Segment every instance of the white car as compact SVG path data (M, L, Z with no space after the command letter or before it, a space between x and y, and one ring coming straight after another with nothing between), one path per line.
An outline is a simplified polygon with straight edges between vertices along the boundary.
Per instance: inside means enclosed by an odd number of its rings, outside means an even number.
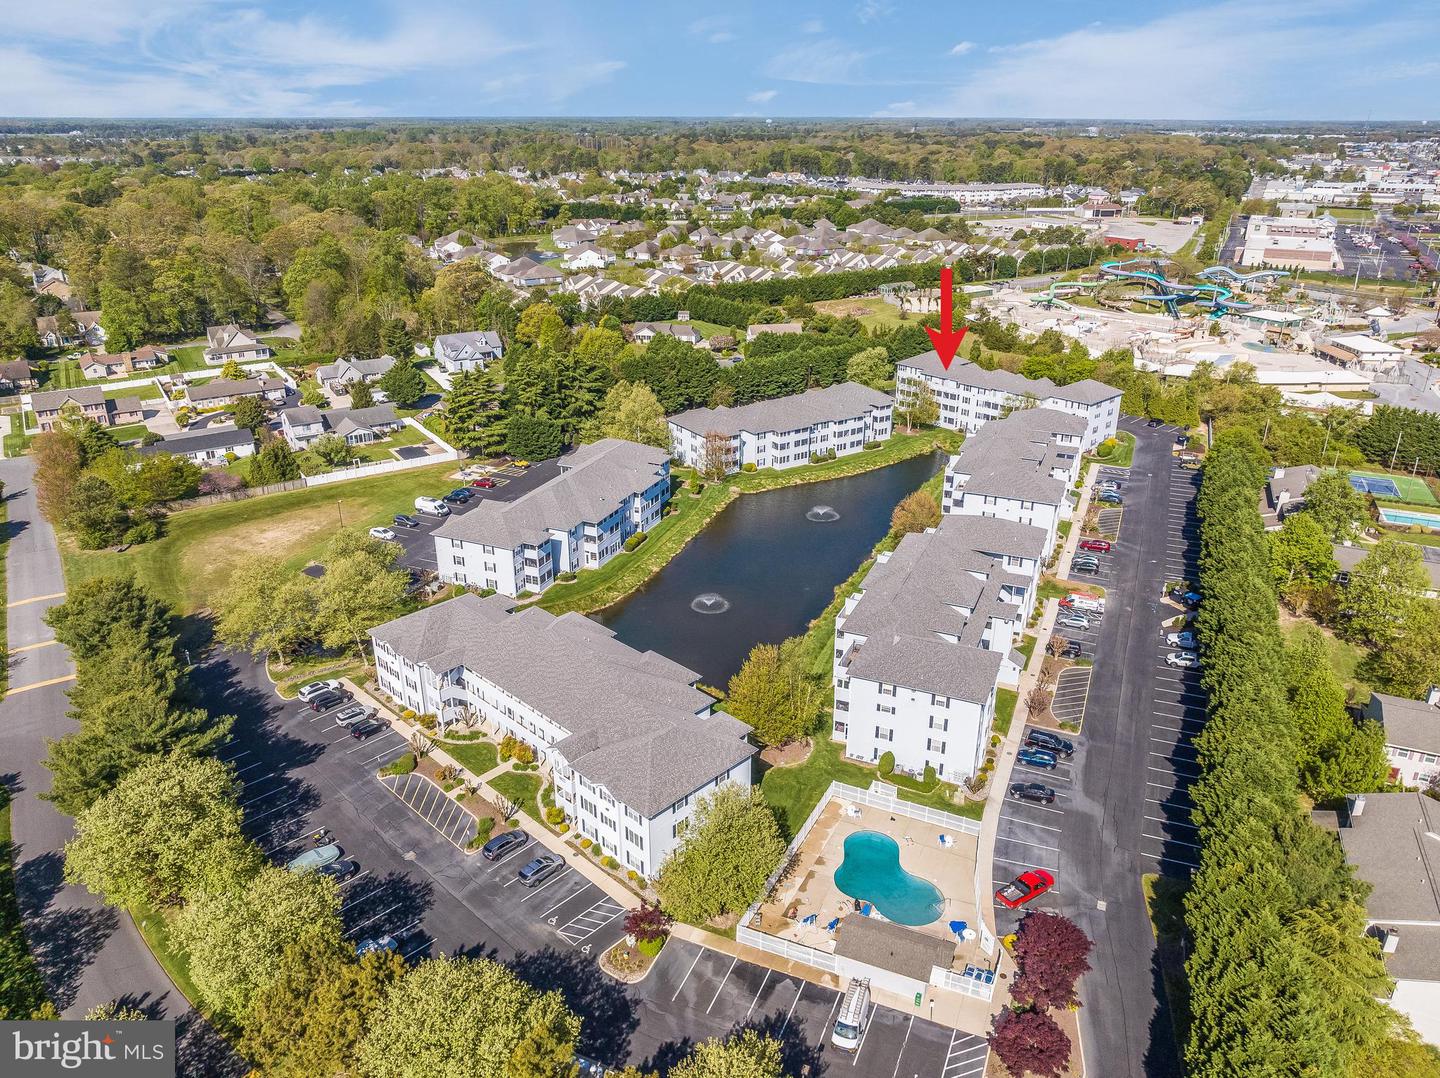
M341 681L333 679L311 682L299 688L297 696L299 700L306 702L323 692L334 690L338 691L342 688Z
M388 542L397 540L396 533L388 527L378 526L369 529L369 533L370 537Z
M1193 650L1197 645L1195 634L1188 630L1169 633L1165 639L1168 646L1189 650Z
M1200 664L1198 655L1192 651L1174 651L1165 656L1165 661L1168 666L1183 669L1191 669L1198 668Z
M1057 625L1067 628L1087 630L1091 627L1091 622L1086 616L1076 613L1063 613L1056 620Z

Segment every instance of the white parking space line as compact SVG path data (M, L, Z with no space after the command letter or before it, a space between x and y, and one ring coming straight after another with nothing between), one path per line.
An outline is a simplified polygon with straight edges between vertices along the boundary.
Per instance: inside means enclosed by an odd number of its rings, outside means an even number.
M996 842L1009 842L1033 848L1051 851L1052 852L1058 852L1058 847L1020 839L1007 835L997 835Z
M709 1005L706 1009L707 1015L711 1011L731 973L738 962L738 956L733 958L731 966L728 968L724 977L717 988L715 993Z
M1032 821L1028 821L1018 817L1011 816L1007 816L1002 813L999 818L1003 821L1012 821L1027 827L1032 827L1060 833L1062 828L1039 824Z
M1198 826L1183 820L1174 819L1166 817L1158 817L1147 813L1142 815L1144 819L1167 825L1184 827L1188 829L1198 831Z
M1165 767L1161 767L1154 765L1147 765L1148 770L1164 773L1173 773L1177 778L1198 779L1201 775L1197 772L1187 772L1175 766ZM1157 754L1151 753L1151 755L1159 755Z
M282 804L252 817L247 816L247 822L252 822L256 820L262 819L291 805L299 801L301 799L297 796Z
M746 1013L744 1021L748 1021L754 1008L765 988L771 970L767 968L761 984L754 997Z
M1202 848L1197 844L1192 842L1180 840L1172 837L1167 836L1153 835L1147 832L1142 832L1142 837L1157 841L1183 846L1196 849Z
M230 763L250 754L249 749L238 753L232 756L226 757L220 757L221 762Z
M1020 808L1024 808L1028 810L1035 810L1052 813L1060 815L1064 815L1064 810L1049 806L1045 806L1013 799L1008 803L1009 807ZM1023 820L1023 817L1007 817L1002 814L1001 819L1012 819Z
M520 900L522 903L527 902L538 896L542 892L556 882L567 875L571 870L570 866L566 865L562 870L532 890L531 894Z
M701 957L707 953L705 948L699 947L697 951L694 961L672 996L672 1002L677 998Z
M796 995L786 1016L778 1035L778 1039L782 1040L785 1032L801 997L807 982L801 980Z
M402 952L402 957L407 959L434 942L434 938L427 935L421 938L416 944Z
M258 761L235 771L235 775L238 777L246 772L258 767L265 766L266 761Z
M373 923L382 917L400 907L404 903L396 903L391 906L354 926L346 933L347 937L359 932L359 930Z

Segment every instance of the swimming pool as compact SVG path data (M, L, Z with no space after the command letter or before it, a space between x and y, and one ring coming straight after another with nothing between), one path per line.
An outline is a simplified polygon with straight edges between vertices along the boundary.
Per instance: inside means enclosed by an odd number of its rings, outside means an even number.
M944 897L933 884L904 870L899 862L899 846L893 838L874 831L860 831L847 837L843 846L844 859L834 875L835 884L845 895L870 903L887 919L906 926L922 926L938 920L944 908Z
M1433 529L1440 529L1440 515L1414 512L1384 508L1377 509L1381 518L1385 523L1404 525L1417 525Z

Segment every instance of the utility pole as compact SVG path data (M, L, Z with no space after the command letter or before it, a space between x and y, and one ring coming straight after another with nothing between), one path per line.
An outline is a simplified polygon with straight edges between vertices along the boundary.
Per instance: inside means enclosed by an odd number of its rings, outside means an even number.
M1396 444L1392 454L1390 465L1391 470L1393 470L1395 466L1395 462L1398 455L1398 452L1403 434L1402 430L1397 436Z

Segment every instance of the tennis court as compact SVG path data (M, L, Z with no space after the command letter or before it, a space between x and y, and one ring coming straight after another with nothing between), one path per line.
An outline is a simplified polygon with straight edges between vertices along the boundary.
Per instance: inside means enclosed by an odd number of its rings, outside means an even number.
M1424 481L1417 477L1361 472L1351 472L1348 480L1357 491L1371 494L1377 498L1403 501L1410 504L1431 505L1440 505Z

